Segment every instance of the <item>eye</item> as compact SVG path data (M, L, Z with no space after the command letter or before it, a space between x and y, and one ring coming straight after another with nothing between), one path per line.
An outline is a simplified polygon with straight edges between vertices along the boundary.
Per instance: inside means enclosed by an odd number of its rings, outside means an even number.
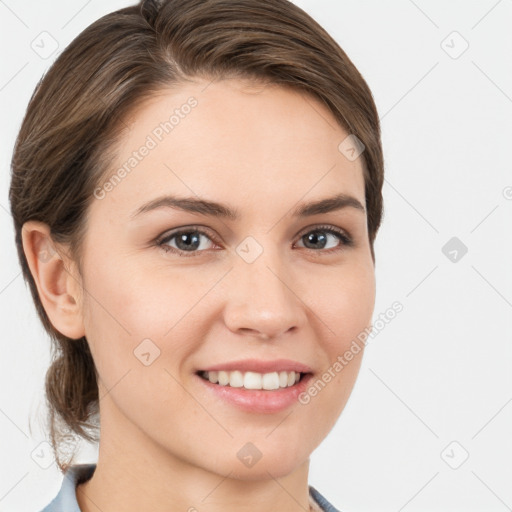
M326 248L329 250L320 251L321 252L334 252L340 250L345 246L349 247L353 246L353 240L342 230L333 226L320 226L313 229L309 228L304 234L300 235L300 241L305 240L306 249L311 249L318 252L318 249L325 249L328 244L328 237L336 238L342 243Z
M190 227L191 228L184 229L168 234L156 242L157 245L167 252L175 252L186 257L191 256L195 256L205 250L204 243L202 244L202 238L205 238L211 241L209 233L201 229ZM175 239L176 246L167 245Z
M166 252L172 252L185 257L196 256L208 249L208 242L203 243L205 240L213 243L213 237L208 231L194 227L187 227L167 234L156 241L155 244ZM340 229L333 226L319 226L313 229L309 228L300 235L300 241L305 240L305 244L304 248L309 249L315 252L325 252L329 253L338 251L344 247L350 247L354 245L351 237ZM328 244L329 237L338 239L338 244L327 248L327 250L320 251L317 249L325 249Z

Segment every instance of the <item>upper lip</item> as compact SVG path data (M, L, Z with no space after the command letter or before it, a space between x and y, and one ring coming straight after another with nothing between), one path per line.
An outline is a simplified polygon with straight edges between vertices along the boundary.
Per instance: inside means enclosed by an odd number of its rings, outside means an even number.
M264 360L252 359L243 359L245 360L232 361L213 365L202 369L202 371L232 371L239 370L244 372L247 371L251 371L259 373L266 373L284 371L290 372L294 371L298 373L309 373L313 370L308 366L299 362L287 359Z

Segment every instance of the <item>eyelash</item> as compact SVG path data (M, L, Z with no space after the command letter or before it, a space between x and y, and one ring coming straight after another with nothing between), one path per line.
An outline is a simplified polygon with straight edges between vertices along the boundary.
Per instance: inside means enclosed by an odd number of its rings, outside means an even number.
M194 251L183 251L167 245L165 244L179 235L189 233L198 233L205 236L210 239L213 243L217 243L215 239L213 239L209 232L197 226L190 226L185 229L183 228L165 235L156 239L155 245L163 250L167 253L174 253L184 257L194 257L200 255L206 250ZM310 251L331 254L339 251L346 247L352 247L354 244L353 239L340 229L330 225L318 226L303 232L299 235L299 239L310 233L319 231L336 235L342 243L339 247L322 250L309 249Z

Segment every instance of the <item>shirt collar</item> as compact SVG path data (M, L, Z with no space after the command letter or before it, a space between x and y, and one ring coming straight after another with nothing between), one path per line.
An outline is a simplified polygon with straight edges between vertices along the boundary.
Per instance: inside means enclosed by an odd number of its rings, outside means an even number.
M95 464L79 464L75 465L71 465L65 473L59 493L50 504L40 512L60 512L64 510L67 512L81 512L76 499L76 487L79 483L83 483L91 478L97 465Z

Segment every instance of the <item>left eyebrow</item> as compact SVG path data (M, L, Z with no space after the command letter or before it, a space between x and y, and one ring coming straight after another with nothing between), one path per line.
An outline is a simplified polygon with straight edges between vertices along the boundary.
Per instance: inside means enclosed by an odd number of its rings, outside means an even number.
M321 214L348 208L352 208L366 214L365 208L358 199L352 196L344 194L340 194L333 197L319 200L299 205L299 206L294 209L294 216L305 217Z
M224 204L194 197L178 197L169 195L165 195L152 200L146 203L141 206L130 215L132 219L144 213L161 208L179 209L179 210L233 220L240 220L240 215L238 211ZM348 208L352 208L366 214L365 208L357 198L346 194L339 194L332 197L301 204L296 207L293 211L293 216L303 218L319 214L327 213Z

